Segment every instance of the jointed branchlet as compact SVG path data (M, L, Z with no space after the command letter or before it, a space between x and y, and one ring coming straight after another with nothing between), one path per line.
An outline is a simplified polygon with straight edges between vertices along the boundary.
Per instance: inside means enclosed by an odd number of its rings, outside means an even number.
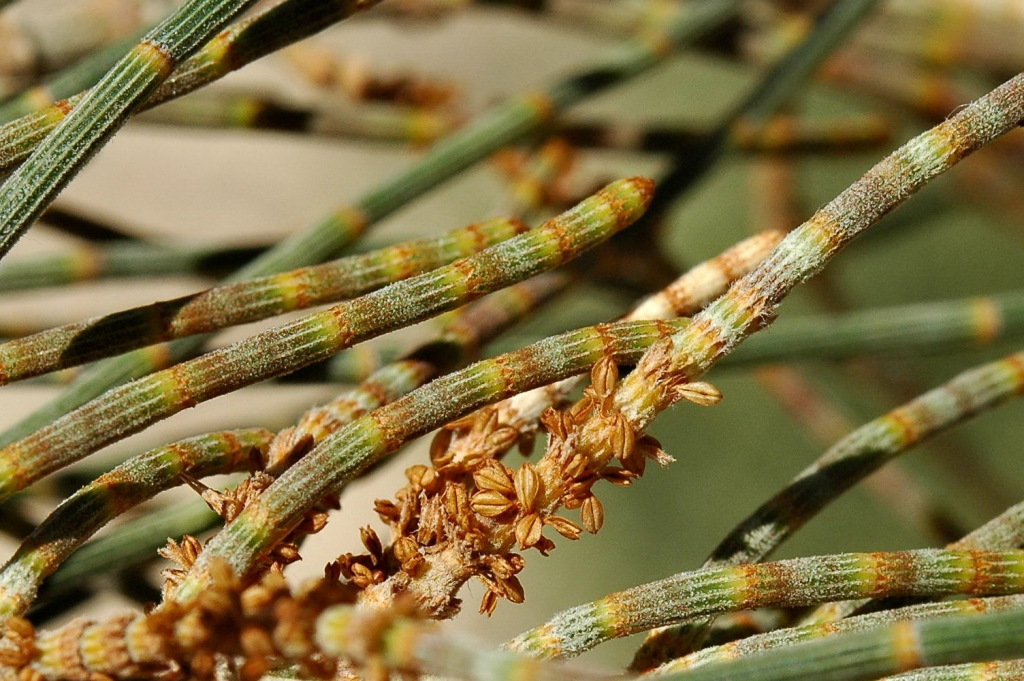
M728 534L704 564L705 568L757 562L769 555L786 539L832 501L886 463L927 439L958 423L1024 392L1024 354L1016 353L998 361L967 371L941 386L859 428L838 442L801 473L783 490L762 505ZM634 669L643 670L665 661L676 646L675 639L699 639L699 623L689 623L680 627L652 633L637 653L632 664ZM951 548L1003 549L1020 546L1015 535L1009 541L954 544ZM839 608L835 603L822 608L808 623L838 619L842 612L853 612L854 607ZM996 527L1013 527L1018 514L1012 511L1010 521L997 522Z
M159 493L182 483L183 479L244 470L258 470L262 467L263 451L269 444L273 434L267 430L254 428L203 435L161 447L133 458L100 477L65 500L24 542L0 571L0 627L5 617L24 614L44 579L95 532L116 517Z
M539 130L560 112L589 96L647 71L670 55L670 48L690 44L734 15L740 0L709 0L672 19L655 35L643 40L629 40L586 70L554 82L542 92L528 91L480 116L462 130L434 147L425 157L351 203L338 208L307 229L282 242L233 275L232 281L241 281L328 259L366 229L442 182L504 146ZM123 381L144 375L194 351L202 344L198 340L177 342L156 352L135 352L121 359L100 363L87 379L76 383L59 399L0 434L0 441L12 443ZM276 21L304 26L305 10L313 20L326 18L327 24L347 16L348 4L332 5L326 15L319 0L292 0L236 26L239 38L246 35L245 49L223 49L227 45L216 41L197 55L196 73L205 73L208 64L214 73L221 73L219 56L239 54L256 57L277 46L278 36L287 41L292 34L281 30ZM38 124L54 117L52 111L14 123L0 133L25 138L16 148L26 151L39 141ZM0 165L12 152L0 145ZM234 29L221 35L228 43L237 35ZM183 74L183 81L192 82L189 74ZM318 31L326 25L312 22Z
M212 352L110 392L30 436L0 450L0 499L110 442L196 404L262 380L288 373L328 357L361 341L458 306L490 292L561 265L635 221L650 202L653 190L651 181L642 177L617 181L569 211L527 232L453 263L391 285L364 296L258 334L226 348ZM82 428L83 419L88 420L89 428Z
M831 360L867 353L962 348L1018 336L1024 321L1021 293L931 303L807 317L733 355L742 342L772 323L783 299L860 234L943 171L1024 121L1024 75L970 104L962 103L1017 66L1024 14L1003 14L982 0L789 0L622 0L479 0L467 26L507 5L527 22L560 19L624 39L604 56L538 90L524 91L456 129L473 103L448 80L392 77L296 47L308 76L351 94L340 111L332 101L301 102L276 89L204 93L153 113L151 119L177 125L287 131L314 141L357 135L362 141L437 141L398 172L275 246L247 245L237 252L151 244L142 225L74 229L75 215L50 214L59 238L88 242L65 257L0 268L0 288L14 289L158 272L206 276L246 265L211 290L20 338L43 327L12 315L0 327L0 384L174 338L82 371L68 392L0 435L0 501L16 494L21 509L82 475L81 468L30 491L33 482L167 416L243 386L308 367L298 381L357 375L361 383L276 434L261 428L224 430L158 447L95 477L31 531L28 513L4 514L0 529L23 543L0 571L0 681L248 681L276 678L383 681L431 676L468 681L637 681L641 676L591 673L538 657L568 656L629 633L652 631L634 663L634 672L681 654L653 671L672 680L861 681L904 672L899 681L1024 678L1024 504L1018 504L945 549L837 554L759 563L821 508L913 445L1022 392L1024 355L984 364L923 395L911 370L881 381L861 359L859 374L890 388L900 381L902 406L858 429L845 395L819 396L794 365L758 369L756 377L831 449L727 536L705 565L570 608L499 649L460 639L434 621L457 613L466 583L483 583L480 612L494 614L500 600L523 603L526 562L616 521L601 481L628 487L678 447L698 446L691 429L663 446L648 434L653 418L677 401L712 406L723 396L704 376L715 364ZM0 195L0 251L10 246L80 167L134 112L177 97L366 8L379 0L188 0L144 37L101 49L0 105L0 167L14 173ZM559 333L469 365L483 345L562 287L604 287L602 302L664 286L694 254L675 247L675 224L691 219L678 203L730 153L737 163L775 169L751 199L758 234L694 269L614 322ZM680 47L697 47L711 69L723 53L768 65L716 119L698 124L628 120L609 114L563 120L569 106L652 69ZM796 97L822 63L823 76L881 96L938 124L885 159L805 222L796 194L804 154L844 153L880 144L905 121L891 110L884 120L852 110L824 120ZM492 161L512 186L508 218L320 266L369 229L498 150ZM433 432L429 458L408 466L401 490L374 506L385 527L362 527L359 547L334 547L322 577L295 589L282 577L349 485L415 438ZM152 610L45 629L44 620L90 578L107 573L136 601L158 599L147 571L130 569L164 542L163 602ZM973 199L1017 221L1021 142L1011 137L958 177ZM587 146L660 154L661 174L653 203L651 181L633 176L592 193L572 171L598 161ZM345 303L199 355L215 329L345 298ZM186 484L201 498L177 508L149 509L72 555L100 526L164 489ZM373 18L455 17L468 0L389 0ZM346 359L327 359L353 344L445 312L425 340L387 339ZM986 518L1012 503L993 474L976 476L954 464L952 477L977 477L958 491L987 497ZM773 437L739 395L712 416L735 414L735 436ZM942 511L943 536L962 536L968 505L944 492L924 512ZM834 274L814 289L831 312L861 297ZM640 218L644 220L565 274L547 272ZM891 497L917 504L924 486L913 471ZM528 233L516 219L565 212ZM0 39L0 72L20 45ZM50 35L23 52L49 58ZM248 473L225 487L207 475ZM630 107L643 111L644 95L624 93ZM684 518L671 526L692 539ZM244 170L233 157L228 176Z
M549 408L561 408L568 403L569 395L583 383L585 377L578 377L526 392L485 408L473 415L448 424L434 440L435 464L442 465L449 460L459 461L476 456L498 457L512 446L518 446L522 453L528 454L532 451L541 416ZM730 283L751 269L765 257L784 235L776 231L768 231L742 241L719 255L690 269L669 286L644 300L625 316L626 320L664 319L691 315L725 291Z
M368 253L238 283L226 284L198 293L55 328L0 345L0 376L4 382L12 382L40 374L88 362L160 342L218 330L324 304L355 298L389 284L445 265L459 258L466 257L529 230L525 224L516 219L497 218L458 229L436 238L407 242Z

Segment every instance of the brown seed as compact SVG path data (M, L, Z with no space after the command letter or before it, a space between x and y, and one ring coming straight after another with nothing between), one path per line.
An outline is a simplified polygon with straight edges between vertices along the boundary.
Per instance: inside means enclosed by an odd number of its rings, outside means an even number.
M278 545L273 552L274 556L286 564L294 562L301 558L297 545L293 543L289 542Z
M324 512L313 512L309 518L309 534L320 532L325 527L328 521L328 513Z
M563 536L571 540L575 540L579 539L582 530L577 524L568 519L557 516L549 516L543 519L543 523L550 526Z
M374 501L374 510L384 522L395 522L400 516L400 512L397 506L391 501L383 499L378 499Z
M477 488L482 491L496 491L503 495L510 497L515 494L514 484L509 470L499 462L494 461L473 473L473 479Z
M488 448L497 452L505 452L515 444L519 436L519 432L514 428L505 426L499 428L487 437L486 444Z
M578 478L586 472L589 458L582 454L575 454L565 467L564 474L569 480Z
M549 407L545 409L540 418L541 423L545 429L552 437L564 440L567 436L567 431L564 426L564 423L561 412Z
M417 544L411 537L402 537L394 543L393 550L395 557L401 565L402 570L414 576L425 562L419 551Z
M505 554L504 558L512 568L514 575L521 571L522 571L525 566L525 559L520 554L511 553Z
M239 678L243 681L259 681L270 668L270 661L264 656L252 656L244 661L238 670Z
M522 603L524 600L524 589L517 577L513 576L506 579L502 578L498 578L498 583L502 589L504 597L513 603Z
M431 492L437 491L440 483L440 479L433 468L423 465L415 465L406 470L406 476L412 486L417 490L422 489Z
M468 519L471 507L465 487L460 484L449 484L445 489L443 496L443 501L446 509L452 519L462 524Z
M383 550L381 542L376 532L368 526L360 528L360 537L363 544L366 548L374 563L382 556Z
M239 639L242 650L247 656L262 655L273 655L275 651L274 645L270 636L265 630L260 627L253 625L243 627Z
M473 495L471 502L471 507L473 511L482 516L487 517L495 517L500 515L513 508L513 502L499 492L490 489L489 491L479 492Z
M488 616L491 616L496 609L498 598L494 591L488 589L483 596L480 607L479 612Z
M491 432L497 430L499 426L499 414L497 409L490 407L484 412L485 420L483 428L484 432Z
M611 393L618 380L618 368L613 358L609 356L604 356L594 366L591 373L591 378L592 384L599 395L606 395Z
M360 588L366 588L375 583L373 572L366 566L361 563L353 563L351 566L352 576L351 581Z
M604 519L604 511L602 503L596 497L591 495L584 500L581 509L581 518L584 528L590 533L594 534L598 532L603 525Z
M450 445L454 434L452 430L447 428L441 428L435 434L431 442L430 449L430 455L431 461L437 465L438 461L444 458Z
M401 570L413 577L418 576L426 562L424 558L418 553L412 556L409 560L401 564Z
M412 559L414 555L419 555L417 544L411 537L401 537L393 544L393 551L396 559L403 564Z
M685 400L701 406L712 406L717 404L722 400L723 396L719 389L707 382L699 381L695 382L685 383L676 387L674 393L676 400Z
M609 434L613 455L621 461L627 459L634 449L636 443L635 432L627 420L621 416L617 416L612 423Z
M537 500L538 494L541 490L541 480L539 475L533 466L530 462L525 462L515 474L514 484L518 502L525 513L532 511Z
M515 529L515 537L521 548L525 549L535 545L539 542L542 537L543 524L539 515L534 512L521 518L517 523Z
M494 556L489 560L488 565L496 578L507 578L512 576L516 573L512 570L512 566L505 558L498 556Z

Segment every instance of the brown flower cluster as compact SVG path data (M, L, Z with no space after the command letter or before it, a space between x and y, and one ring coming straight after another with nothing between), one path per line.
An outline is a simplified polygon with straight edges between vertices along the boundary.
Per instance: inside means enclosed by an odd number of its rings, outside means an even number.
M490 615L500 598L522 603L524 590L517 576L526 562L518 551L535 549L546 556L556 545L545 529L574 541L585 531L595 534L604 524L604 508L592 489L599 480L627 486L643 474L648 458L664 465L672 460L652 437L637 434L611 404L611 396L618 379L618 369L610 357L597 363L582 399L566 412L548 408L540 420L549 437L546 453L535 463L525 462L514 470L500 459L514 445L529 454L535 434L529 428L520 430L498 421L499 411L492 406L451 424L434 439L431 455L433 466L417 465L406 470L407 484L392 501L378 499L375 509L392 533L392 541L385 547L375 532L367 528L361 533L366 552L360 555L347 554L337 559L340 572L361 589L360 602L384 608L401 596L410 594L429 617L444 618L453 615L461 605L456 595L460 587L474 576L487 587L479 610ZM593 442L581 442L569 435L583 420L599 423ZM578 522L557 513L564 509L580 513Z

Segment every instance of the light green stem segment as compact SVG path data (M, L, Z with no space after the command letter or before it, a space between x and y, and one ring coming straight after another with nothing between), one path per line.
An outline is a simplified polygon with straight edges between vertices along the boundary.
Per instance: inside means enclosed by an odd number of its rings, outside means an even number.
M202 435L158 448L129 460L84 487L63 502L21 545L15 554L0 571L0 618L22 614L30 604L43 580L94 533L122 513L165 490L181 484L183 473L197 478L245 469L249 466L251 449L266 449L274 434L264 429L249 429Z
M180 411L245 386L293 371L325 359L345 348L387 331L406 326L567 262L637 220L652 199L653 183L643 177L617 181L571 209L530 231L451 264L389 286L352 301L310 315L118 388L0 451L0 499L114 441Z
M768 607L799 607L811 604L853 598L890 596L997 595L1024 592L1024 551L1014 550L998 552L927 549L892 553L841 554L737 566L707 568L678 575L613 594L602 599L561 612L544 625L524 633L511 642L511 648L539 657L573 657L604 641L679 622L732 611Z
M182 602L196 596L210 579L210 565L222 558L239 574L246 574L258 558L283 536L283 532L322 496L339 488L372 464L399 448L406 440L431 431L482 406L589 370L601 357L610 356L620 363L629 363L654 342L663 339L688 321L628 322L600 325L562 334L438 378L398 401L370 413L332 434L273 483L252 505L210 542L173 597Z
M555 83L544 92L515 98L484 115L448 139L439 143L424 157L355 202L354 206L341 209L287 240L232 276L235 282L325 260L345 246L369 225L374 224L499 148L537 131L562 109L639 74L662 62L671 52L671 48L689 44L733 15L741 0L706 0L694 4L648 41L627 40L588 70ZM123 358L100 363L65 393L0 435L0 444L10 443L59 418L113 386L167 364L168 357L179 358L196 350L205 339L198 338L173 342L165 353L135 352ZM326 7L318 0L316 7Z
M191 0L154 29L110 70L0 188L0 258L7 253L48 204L79 170L124 123L134 110L169 76L176 65L210 38L232 18L252 4L255 0Z

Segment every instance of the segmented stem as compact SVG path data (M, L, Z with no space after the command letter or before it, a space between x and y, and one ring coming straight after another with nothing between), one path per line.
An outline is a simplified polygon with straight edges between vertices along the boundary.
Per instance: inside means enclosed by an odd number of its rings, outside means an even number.
M272 377L278 376L327 358L345 348L386 331L405 326L560 265L634 222L650 202L654 185L648 179L634 178L615 182L570 210L534 229L451 264L389 286L352 301L307 316L118 388L0 451L0 499L103 446L180 411L210 399Z
M320 497L344 484L409 439L435 429L478 408L535 387L587 371L600 359L607 356L626 364L646 348L688 322L683 321L625 322L588 327L549 338L438 378L410 394L359 419L331 435L273 483L250 508L213 538L173 597L180 602L194 597L211 578L210 570L217 560L225 560L238 574L245 574L258 556L281 538L281 531Z
M974 368L957 376L947 383L858 428L834 445L786 487L740 523L719 544L703 565L708 568L761 561L821 510L871 473L917 444L985 410L993 408L1024 391L1024 353L1017 353L1004 359ZM635 655L633 668L647 669L652 662L662 661L676 639L692 635L693 622L678 627L652 633ZM983 548L1013 548L1014 543Z
M0 376L3 382L11 382L88 362L160 342L213 331L327 303L353 298L392 282L406 279L475 253L527 230L527 226L518 220L497 218L456 230L436 238L396 245L372 252L243 282L227 284L201 292L59 327L0 345Z
M900 621L867 631L844 634L767 651L761 654L715 665L710 665L664 678L691 681L728 679L738 681L799 681L809 676L821 681L846 681L865 680L931 665L943 665L1021 656L1024 652L1024 609L1000 613L951 617L932 620Z
M676 48L691 43L733 15L741 0L708 0L692 5L659 30L638 39L627 40L589 68L553 84L543 91L514 98L485 114L453 136L436 144L427 155L355 202L336 211L309 228L285 240L231 277L235 282L327 259L362 231L503 146L539 130L558 113L596 93L640 75L660 63ZM122 359L102 363L54 401L35 412L0 435L0 443L8 443L25 436L121 382L165 365L168 357L179 358L195 350L203 339L178 341L159 352L136 352ZM318 0L304 0L320 8L327 6Z
M996 597L943 601L910 606L852 617L834 622L785 628L753 636L697 651L683 657L667 662L654 670L651 675L660 676L684 671L707 665L714 665L784 647L799 642L820 639L844 633L870 630L879 626L901 621L928 620L951 616L992 613L1020 609L1024 604L1024 596L1014 595Z
M278 471L298 453L309 449L340 428L369 412L395 400L437 376L461 366L476 353L480 346L494 338L510 325L519 320L568 284L569 278L558 273L547 273L497 292L442 318L441 328L433 338L421 344L402 358L375 371L353 390L345 392L326 405L307 411L298 421L296 426L283 430L275 437L268 450L267 467L270 472Z
M993 595L1017 593L1024 589L1024 550L998 552L925 549L905 552L840 554L730 567L714 567L680 574L611 595L597 601L565 610L546 624L520 635L510 643L512 648L539 657L564 657L577 655L607 640L691 619L732 611L773 606L798 607L819 602L848 599L847 593L855 593L857 597L971 595Z
M932 129L915 138L881 162L786 237L761 266L735 283L728 292L694 317L694 323L665 346L650 354L621 384L615 395L615 405L633 426L641 430L660 412L674 401L673 386L697 379L749 335L771 323L780 302L795 286L817 272L849 242L939 174L985 144L1016 126L1024 116L1024 75L1017 76Z
M845 633L865 631L896 622L907 622L919 620L932 620L957 615L980 614L1018 609L1024 606L1024 595L941 601L934 603L925 603L854 616L837 622L786 628L695 651L666 663L651 672L651 676L662 676L710 665L717 665L740 658L804 641L810 641Z
M94 533L113 519L164 490L182 484L182 473L196 478L242 470L250 466L252 449L264 450L274 435L265 429L249 429L201 435L155 449L127 461L68 497L21 545L15 554L0 570L0 620L11 615L21 615L30 604L43 580Z

